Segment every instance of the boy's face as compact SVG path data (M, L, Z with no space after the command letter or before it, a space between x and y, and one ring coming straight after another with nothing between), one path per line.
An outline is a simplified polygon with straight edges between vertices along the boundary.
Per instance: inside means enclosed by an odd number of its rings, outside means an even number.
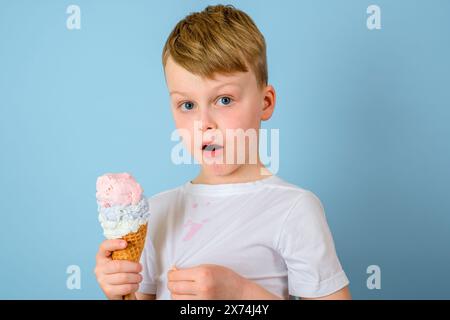
M259 164L258 148L260 121L269 119L272 114L275 102L275 90L269 85L262 89L258 88L256 79L253 71L235 73L231 75L215 75L214 80L203 78L191 73L177 64L169 56L165 68L166 81L169 91L172 111L176 126L186 147L202 165L203 174L219 176L228 175L248 164L255 164L253 159L256 155ZM239 144L236 139L227 133L239 132L235 129L250 130L256 133L256 149L249 148L251 144L249 138L245 138L245 145ZM211 152L212 146L205 148L206 143L216 144L216 150ZM242 155L246 158L244 164L236 158ZM231 143L230 139L234 139L234 143Z

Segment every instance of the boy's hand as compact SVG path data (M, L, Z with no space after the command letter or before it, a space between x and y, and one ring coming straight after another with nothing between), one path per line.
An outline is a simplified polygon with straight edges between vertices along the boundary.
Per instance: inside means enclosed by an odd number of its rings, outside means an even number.
M222 266L216 265L205 264L190 268L171 270L168 271L168 289L170 290L172 299L176 300L193 299L207 300L212 299L236 300L243 298L244 286L247 280L232 270Z
M123 260L112 260L111 255L113 251L125 248L127 244L125 240L116 239L114 240L106 240L101 243L96 258L96 266L94 271L98 283L108 299L115 300L115 299L120 300L124 295L136 292L143 277L138 273L143 269L139 263Z

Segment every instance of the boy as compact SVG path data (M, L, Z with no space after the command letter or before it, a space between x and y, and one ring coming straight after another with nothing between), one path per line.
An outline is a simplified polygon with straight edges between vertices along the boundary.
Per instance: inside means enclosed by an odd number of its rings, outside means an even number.
M127 245L121 240L106 240L100 245L95 272L100 286L109 299L119 299L124 294L135 293L136 299L287 299L291 296L314 299L349 299L348 280L339 262L320 200L311 192L286 182L269 172L260 161L257 150L251 150L252 143L236 145L225 131L255 131L257 140L261 120L268 120L274 111L275 101L275 90L268 82L265 39L250 17L232 6L209 6L201 12L191 14L177 24L167 40L163 50L163 63L167 85L170 93L173 117L186 147L201 164L201 171L196 178L177 188L155 195L149 199L151 214L147 239L140 264L127 261L111 261L110 253ZM191 138L200 132L203 140L199 143ZM242 154L245 161L236 161ZM252 141L252 135L245 137ZM256 154L256 161L250 161Z

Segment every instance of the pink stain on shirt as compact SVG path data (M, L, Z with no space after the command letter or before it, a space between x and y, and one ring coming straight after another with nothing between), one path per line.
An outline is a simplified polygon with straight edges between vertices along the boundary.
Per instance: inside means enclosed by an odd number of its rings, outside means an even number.
M191 239L203 226L208 220L209 219L206 219L202 220L202 223L197 223L190 219L189 218L188 222L183 225L185 227L190 227L190 228L188 232L184 238L181 240L186 241L187 241Z

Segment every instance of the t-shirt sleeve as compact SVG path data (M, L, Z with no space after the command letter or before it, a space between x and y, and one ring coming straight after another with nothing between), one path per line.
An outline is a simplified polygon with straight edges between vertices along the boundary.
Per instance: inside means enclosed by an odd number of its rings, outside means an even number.
M288 280L289 294L294 296L312 298L322 297L333 293L349 284L349 282L342 268L336 253L334 243L326 219L324 209L319 199L311 191L306 191L300 196L289 212L282 226L278 243L278 250L284 259L288 270Z
M142 268L141 274L143 278L139 286L138 292L149 294L156 294L156 288L157 290L156 284L155 273L156 275L155 268L155 256L154 252L155 252L153 245L148 235L145 243L143 251L141 255L140 261Z

